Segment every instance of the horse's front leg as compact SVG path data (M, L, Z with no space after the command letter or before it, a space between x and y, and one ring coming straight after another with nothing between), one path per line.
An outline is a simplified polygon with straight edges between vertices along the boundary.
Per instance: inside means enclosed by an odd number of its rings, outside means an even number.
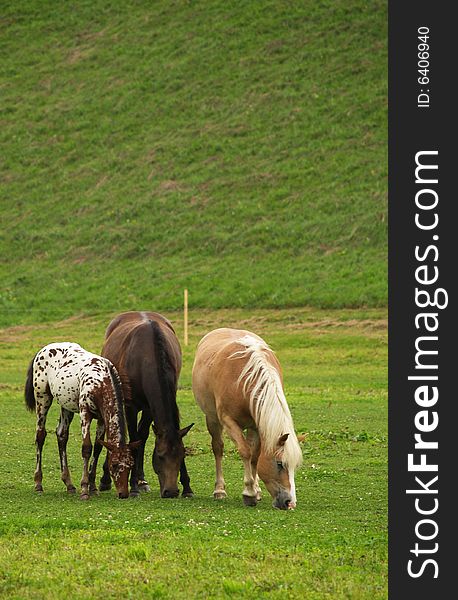
M153 419L147 410L143 410L141 418L138 427L138 437L142 442L137 451L137 461L138 465L137 472L137 481L138 489L142 491L149 492L150 488L145 478L144 469L144 457L146 442L149 436L150 428Z
M89 500L89 463L92 452L92 445L90 437L90 426L92 417L88 409L83 408L80 412L82 432L82 446L83 472L81 482L81 500Z
M186 467L185 460L183 457L180 467L180 482L183 487L182 496L185 497L193 497L193 492L190 486L190 478Z
M257 503L257 491L255 485L255 479L253 476L251 462L251 447L244 436L242 430L236 422L236 421L227 415L223 415L222 418L222 422L229 436L236 444L244 466L244 488L242 493L245 506L255 506Z
M133 405L126 405L125 410L130 443L138 440L138 430L137 425L138 411ZM134 497L139 496L140 492L138 485L139 457L139 448L133 448L132 452L134 460L134 465L132 468L130 478L130 496Z
M100 480L99 486L99 490L102 491L107 491L111 489L112 485L111 480L111 476L109 471L108 456L108 451L103 465L103 475Z
M36 415L37 419L36 430L36 467L34 475L35 491L39 492L43 492L42 479L42 451L45 440L47 434L46 429L46 424L47 414L52 402L52 397L46 393L39 393L35 388Z
M67 446L69 434L69 428L74 416L74 413L61 407L59 422L56 431L61 468L61 478L67 488L68 493L74 493L76 489L72 482L68 466L67 453Z
M103 447L99 440L103 440L104 436L105 430L103 419L99 419L97 423L96 436L96 440L94 446L94 450L93 457L89 471L89 489L90 493L97 493L96 479L96 475L98 460Z
M246 436L247 441L251 447L251 463L252 475L255 481L254 488L255 486L257 501L261 500L261 489L259 483L259 477L257 473L257 465L260 453L260 437L258 431L253 429L248 429Z
M222 426L217 419L210 419L207 415L206 419L207 427L212 439L212 450L214 455L215 461L216 477L213 495L215 499L224 499L227 495L225 489L225 481L223 476L222 465L223 452L224 448L224 443L222 435Z

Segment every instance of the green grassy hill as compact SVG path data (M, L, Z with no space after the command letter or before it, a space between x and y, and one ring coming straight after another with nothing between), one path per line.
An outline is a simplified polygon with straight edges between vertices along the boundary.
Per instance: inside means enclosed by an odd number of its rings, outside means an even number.
M191 307L265 307L311 305L322 307L384 306L386 302L386 2L376 0L273 1L92 1L66 2L16 0L2 3L0 22L0 91L1 265L0 320L3 325L59 318L73 314L146 307L167 310L180 307L183 287L189 287Z

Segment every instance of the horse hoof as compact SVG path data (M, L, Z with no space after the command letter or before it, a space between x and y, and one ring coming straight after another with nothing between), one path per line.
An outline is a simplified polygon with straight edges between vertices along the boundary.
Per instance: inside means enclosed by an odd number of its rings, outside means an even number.
M89 500L89 495L90 494L85 493L81 494L80 498L82 501L86 501Z
M226 498L227 496L226 492L225 491L222 491L218 492L214 492L214 494L213 495L215 500L221 500Z
M193 494L192 490L182 491L182 497L185 498L192 498L194 496L194 492Z
M138 490L131 490L129 496L132 498L138 498L140 495L140 491Z
M35 492L39 493L39 494L43 493L43 488L40 484L40 486L35 486Z
M142 482L144 483L139 483L138 488L141 492L150 492L151 490L150 486L146 483L148 482Z
M76 492L76 488L73 486L67 488L67 493L71 494L75 494Z
M90 489L90 495L97 496L99 495L99 492L97 488L92 488L94 489Z
M112 484L111 486L111 482L109 483L105 483L101 481L99 486L99 490L102 491L107 491L111 490Z
M256 506L257 502L257 500L255 496L251 496L243 495L243 501L245 506Z

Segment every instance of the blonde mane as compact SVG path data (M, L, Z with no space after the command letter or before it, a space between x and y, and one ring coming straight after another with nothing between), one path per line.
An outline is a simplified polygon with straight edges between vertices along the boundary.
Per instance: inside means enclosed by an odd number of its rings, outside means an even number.
M302 463L302 453L294 430L294 426L289 408L284 393L279 373L275 366L268 361L266 352L274 352L264 341L249 335L245 336L235 341L245 348L232 354L230 358L246 358L247 361L238 379L238 384L243 383L244 394L251 385L250 398L250 410L258 428L265 452L275 454L279 438L285 433L289 433L281 458L285 467L295 469Z

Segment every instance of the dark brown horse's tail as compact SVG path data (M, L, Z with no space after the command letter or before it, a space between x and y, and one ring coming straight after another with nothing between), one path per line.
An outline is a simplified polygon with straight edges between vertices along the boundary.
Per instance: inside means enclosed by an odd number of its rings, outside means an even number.
M26 381L25 388L25 402L27 410L34 412L36 405L34 392L33 381L33 366L36 354L30 363L28 368Z
M149 322L151 326L153 334L153 346L155 349L157 368L157 373L164 409L171 419L174 426L179 430L179 410L176 402L177 382L176 370L171 358L166 339L162 331L160 326L157 322L150 320Z

